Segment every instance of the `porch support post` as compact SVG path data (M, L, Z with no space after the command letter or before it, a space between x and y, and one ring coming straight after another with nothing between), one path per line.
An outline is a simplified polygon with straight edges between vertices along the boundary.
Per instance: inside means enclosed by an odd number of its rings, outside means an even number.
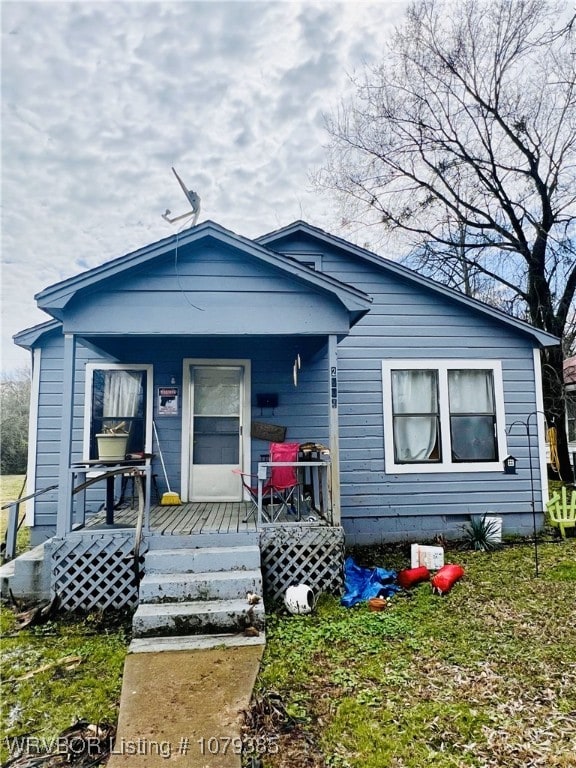
M71 458L74 399L74 389L76 346L76 337L72 334L64 334L64 343L62 411L61 418L59 478L57 522L56 532L58 536L63 536L72 529L73 511L72 488L72 474L70 470Z
M329 444L331 460L331 484L333 525L341 525L340 488L339 447L338 391L337 339L336 335L328 335L329 409Z

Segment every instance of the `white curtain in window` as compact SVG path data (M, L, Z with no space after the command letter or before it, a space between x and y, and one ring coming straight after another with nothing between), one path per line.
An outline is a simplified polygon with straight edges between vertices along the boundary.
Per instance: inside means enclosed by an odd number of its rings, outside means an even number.
M450 410L451 414L494 414L494 402L492 376L492 370L450 370L448 374Z
M119 370L105 371L103 413L103 419L123 417L135 417L137 413L141 381L141 373Z
M424 461L429 460L433 450L438 443L438 422L437 375L435 370L393 370L392 375L392 396L394 417L394 432L397 461Z

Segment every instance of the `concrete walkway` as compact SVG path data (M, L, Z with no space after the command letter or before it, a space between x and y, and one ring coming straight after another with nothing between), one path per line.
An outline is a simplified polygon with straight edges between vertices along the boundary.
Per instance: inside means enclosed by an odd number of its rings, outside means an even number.
M247 645L235 647L219 647L202 650L163 651L128 654L125 664L117 736L113 754L108 763L108 768L219 768L241 768L240 745L242 710L248 707L265 645Z

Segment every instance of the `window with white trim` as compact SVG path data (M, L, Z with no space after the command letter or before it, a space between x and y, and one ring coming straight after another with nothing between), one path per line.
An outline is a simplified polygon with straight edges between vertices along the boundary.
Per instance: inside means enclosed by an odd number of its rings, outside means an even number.
M397 360L382 362L386 472L394 473L458 471L494 471L502 469L501 462L507 453L504 420L504 404L501 365L499 361L440 360L426 361Z
M152 412L151 383L152 368L148 365L88 364L86 370L85 428L84 451L85 458L94 459L98 457L96 435L111 429L118 429L128 434L127 453L146 452L148 448Z

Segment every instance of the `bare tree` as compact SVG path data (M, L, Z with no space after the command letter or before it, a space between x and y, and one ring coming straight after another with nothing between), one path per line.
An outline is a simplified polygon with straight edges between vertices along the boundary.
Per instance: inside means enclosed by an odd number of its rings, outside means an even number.
M320 185L340 194L352 216L359 215L362 222L402 231L419 247L415 254L443 280L472 293L471 277L480 282L480 297L500 304L547 332L562 338L572 315L576 280L575 222L576 218L576 49L567 7L544 0L416 0L380 66L365 70L362 80L356 80L356 96L327 121L331 139L327 164L318 177ZM561 474L567 480L572 478L566 439L564 398L557 396L564 355L560 346L545 351L543 380L547 421L557 426Z

